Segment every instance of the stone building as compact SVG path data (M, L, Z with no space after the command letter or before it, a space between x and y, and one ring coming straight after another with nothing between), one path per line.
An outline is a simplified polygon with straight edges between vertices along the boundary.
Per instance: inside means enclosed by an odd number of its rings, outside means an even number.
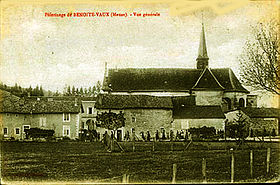
M223 112L232 110L238 107L246 107L248 90L243 87L233 72L230 68L209 68L209 58L207 52L206 42L204 30L204 26L202 24L202 29L196 67L196 69L178 68L132 68L108 69L105 65L105 73L103 83L103 89L104 93L120 97L125 96L140 95L144 96L142 98L149 97L146 95L157 97L169 97L174 100L174 98L193 99L193 104L183 103L181 107L172 110L172 125L168 126L178 129L184 129L188 123L188 127L214 126L218 129L223 129L224 125L224 116ZM172 106L178 106L173 103Z
M73 97L37 97L21 98L17 97L6 91L0 90L0 139L14 137L12 138L19 140L25 139L25 129L33 128L50 129L55 131L55 137L68 137L72 139L78 138L80 117L80 104L79 100Z
M138 136L141 134L138 132L145 132L149 131L153 136L156 130L164 130L168 132L171 128L172 116L172 102L170 97L160 97L145 95L122 95L102 94L97 97L96 108L99 112L107 112L111 111L117 113L121 112L124 113L125 123L125 127L118 129L116 137L119 139L123 139L126 132L132 133L133 129ZM100 128L96 127L98 132L102 133L106 130L104 128Z

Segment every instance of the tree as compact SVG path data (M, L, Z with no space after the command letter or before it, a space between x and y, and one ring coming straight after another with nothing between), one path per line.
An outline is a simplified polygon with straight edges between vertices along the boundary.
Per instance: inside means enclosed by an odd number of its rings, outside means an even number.
M72 93L71 91L72 95L76 95L76 91L74 85L72 87Z
M86 97L88 93L87 88L84 88L84 93Z
M71 96L71 89L70 84L67 88L67 95L70 96Z
M34 96L39 96L40 94L39 90L39 86L37 84L34 90L34 94L33 92Z
M115 136L116 130L120 128L125 126L125 121L124 114L121 110L119 113L110 112L112 111L110 109L109 112L102 112L100 115L98 112L96 119L100 126L109 130L112 130L113 132L113 141L115 141L116 140L114 136ZM111 150L113 150L113 145L111 145ZM119 144L118 146L123 150Z
M39 92L39 96L44 96L44 94L42 86L40 84Z
M81 96L82 95L85 94L83 92L83 88L81 87L79 92Z
M79 90L80 89L76 88L76 94L79 95L80 95Z
M237 138L240 143L244 142L246 137L250 136L249 135L249 118L243 113L239 110L238 110L236 114L236 116L233 121L227 121L226 124L226 135L229 137L233 138Z
M100 81L97 81L96 86L96 91L95 91L97 95L101 92L101 90L102 86Z
M255 88L256 89L260 89L268 91L280 95L280 84L279 53L279 47L280 45L278 32L280 28L279 21L275 20L271 20L269 23L265 24L260 23L255 27L253 29L254 39L246 42L243 53L240 58L241 72L240 74L242 79L241 79L245 84Z
M30 85L27 91L27 94L28 92L29 96L32 96L32 94L33 96L32 89L31 85Z
M55 96L60 96L60 94L58 90L56 90L56 92L52 95Z
M100 115L98 112L96 120L99 122L100 126L109 130L111 130L116 131L117 129L122 127L125 126L125 122L124 113L123 114L121 110L117 115L117 113L111 112L111 110L108 111L110 112L102 112Z
M96 87L94 85L92 88L92 93L94 97L97 93L96 92Z

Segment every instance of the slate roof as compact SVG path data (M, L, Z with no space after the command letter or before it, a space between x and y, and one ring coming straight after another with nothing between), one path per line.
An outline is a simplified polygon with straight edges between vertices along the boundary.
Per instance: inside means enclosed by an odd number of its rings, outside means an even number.
M185 106L195 106L195 96L173 96L175 97L171 97L172 103L173 104L173 108L179 108Z
M120 92L147 91L151 91L155 92L162 91L176 92L181 91L190 91L195 85L198 80L202 74L203 70L199 69L173 68L123 68L119 69L109 69L108 73L108 77L105 77L103 89L107 91L110 84L111 91ZM242 92L249 93L241 84L234 74L231 69L227 68L218 68L214 69L209 69L220 85L226 89L223 90L227 91ZM217 88L217 83L207 83L207 87L204 81L201 85L207 88Z
M175 108L173 111L173 118L176 119L215 119L224 119L225 117L221 107L219 106L191 106L187 107Z
M0 90L0 112L5 113L31 113L31 112L35 114L38 113L79 113L80 111L80 100L77 98L75 102L75 97L51 97L52 100L50 101L49 97L40 97L40 99L37 99L37 97L23 98L21 98L17 97L6 91Z
M199 90L211 89L212 90L222 90L224 89L213 74L209 68L205 68L204 70L193 87L192 88L192 89Z
M171 98L169 97L160 97L145 95L120 95L104 94L100 94L102 95L98 95L96 105L95 105L97 109L129 109L138 108L149 109L153 108L158 109L171 109L173 108Z
M251 118L280 118L280 109L274 108L262 108L248 107L244 107L239 109L242 111Z

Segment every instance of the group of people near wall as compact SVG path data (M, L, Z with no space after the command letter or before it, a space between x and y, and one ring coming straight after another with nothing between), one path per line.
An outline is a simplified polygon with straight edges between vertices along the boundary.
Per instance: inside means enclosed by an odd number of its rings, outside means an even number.
M149 141L148 142L152 140L159 141L176 141L187 140L189 139L191 134L186 130L177 130L176 133L172 130L171 129L169 133L163 129L159 132L157 129L156 132L154 134L153 138L148 130L146 133L146 135L144 131L140 132L141 139L139 140L147 141ZM129 137L126 138L129 140ZM129 133L128 131L127 134Z
M177 130L176 133L172 130L171 129L169 133L163 129L160 131L158 130L153 134L152 135L150 131L143 132L145 131L141 131L138 136L133 129L131 132L127 131L125 132L123 141L148 141L146 142L153 141L178 141L187 140L191 138L191 134L186 130ZM103 135L103 141L107 143L109 142L109 138L111 141L114 137L114 133L112 130L109 136L109 134L106 130L105 133ZM114 139L118 140L117 138Z

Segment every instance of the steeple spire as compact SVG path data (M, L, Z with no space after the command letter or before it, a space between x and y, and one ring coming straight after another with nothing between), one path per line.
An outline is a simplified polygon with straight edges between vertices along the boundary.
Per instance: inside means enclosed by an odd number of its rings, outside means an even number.
M197 69L203 69L207 67L208 67L208 61L209 59L207 54L206 41L204 29L204 25L202 22L202 30L201 34L199 47L197 60Z

